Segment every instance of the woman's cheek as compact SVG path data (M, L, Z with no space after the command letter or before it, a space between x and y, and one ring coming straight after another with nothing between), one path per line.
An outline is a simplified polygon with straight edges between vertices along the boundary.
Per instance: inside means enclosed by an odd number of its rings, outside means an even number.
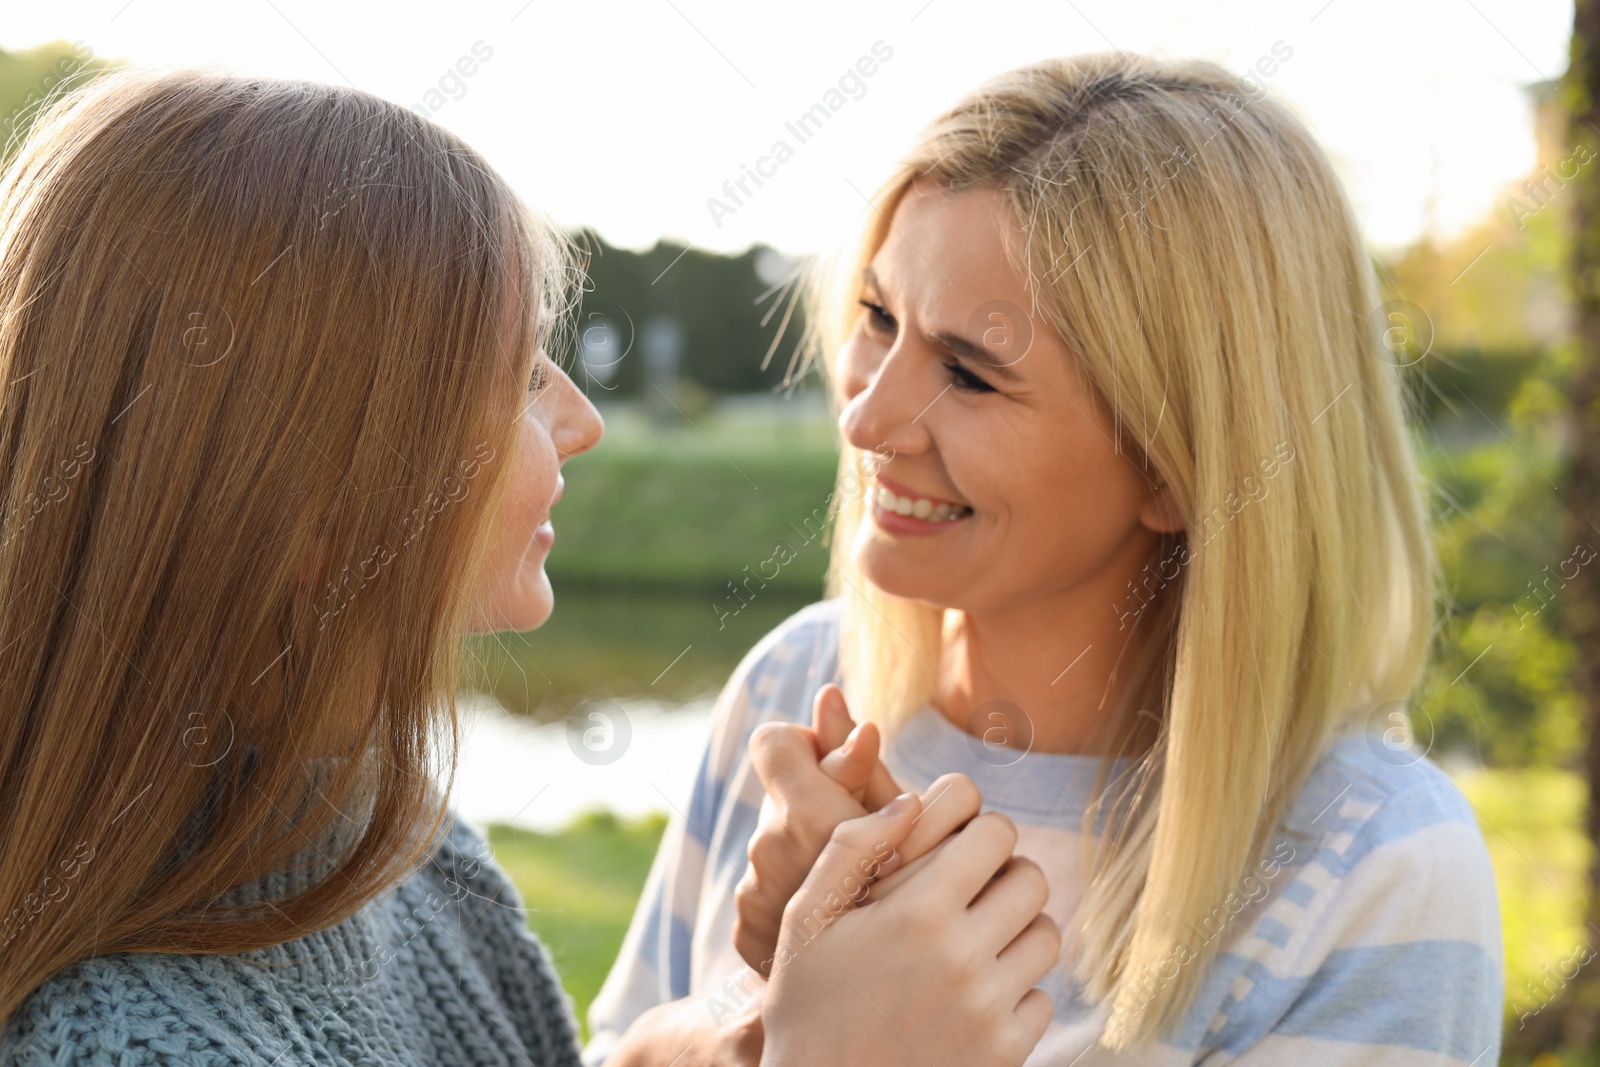
M554 449L541 426L532 425L525 428L519 453L516 485L519 499L518 514L519 531L531 532L538 522L553 495L555 479Z

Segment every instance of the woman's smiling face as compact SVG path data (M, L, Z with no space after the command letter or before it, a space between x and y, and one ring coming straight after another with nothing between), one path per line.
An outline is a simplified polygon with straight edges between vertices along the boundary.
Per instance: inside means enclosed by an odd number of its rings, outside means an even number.
M1116 601L1165 531L1183 528L1167 492L1114 446L1111 414L1077 371L1073 355L1032 307L1027 282L1005 253L1003 227L1021 236L1003 193L988 187L952 192L915 182L899 201L889 231L862 278L863 315L838 357L842 433L854 447L887 456L868 487L869 518L861 524L853 550L864 575L888 593L972 612L995 611L1034 598Z

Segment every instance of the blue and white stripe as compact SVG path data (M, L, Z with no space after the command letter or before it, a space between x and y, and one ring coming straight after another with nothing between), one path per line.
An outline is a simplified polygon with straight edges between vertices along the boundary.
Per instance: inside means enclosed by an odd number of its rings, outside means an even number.
M1394 767L1380 744L1355 734L1333 742L1283 820L1270 853L1283 861L1268 878L1258 874L1241 907L1208 934L1222 941L1186 1019L1167 1039L1130 1053L1112 1054L1092 1046L1107 1018L1058 967L1039 984L1055 1001L1055 1020L1027 1063L1032 1067L1105 1064L1175 1067L1197 1063L1323 1067L1497 1064L1503 1015L1504 979L1498 904L1489 858L1470 805L1444 774L1426 760ZM804 608L760 641L738 666L715 706L710 737L691 795L672 815L618 959L589 1012L588 1064L600 1064L628 1025L651 1006L689 996L703 996L712 1015L735 1007L748 971L732 945L735 887L743 874L764 790L747 757L749 735L760 723L774 719L807 723L816 689L837 678L839 602L827 601ZM983 794L985 809L1005 811L1019 827L1018 852L1040 863L1051 885L1048 913L1066 928L1086 884L1080 814L1091 797L1097 758L1032 752L1004 768L982 760L970 737L932 708L923 708L888 742L884 758L902 786L921 789L949 770L970 774Z

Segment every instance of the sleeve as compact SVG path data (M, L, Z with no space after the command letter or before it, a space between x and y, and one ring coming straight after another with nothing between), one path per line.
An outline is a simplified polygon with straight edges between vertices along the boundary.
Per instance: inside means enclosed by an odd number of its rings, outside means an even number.
M592 1067L603 1062L631 1023L650 1008L691 994L692 948L698 915L714 863L742 867L745 857L728 832L726 815L737 798L730 796L729 782L746 763L747 738L761 720L775 713L775 697L794 687L778 685L785 675L808 659L817 644L809 626L800 626L828 602L801 611L762 639L742 660L717 698L711 714L711 731L687 800L672 798L668 822L618 957L587 1013L591 1038L584 1050L584 1061ZM810 638L811 650L799 647L801 638Z
M1369 816L1356 832L1331 832L1282 905L1287 910L1251 931L1253 941L1276 946L1268 966L1245 967L1237 976L1206 1043L1236 1054L1239 1067L1436 1067L1498 1064L1505 991L1498 901L1490 858L1470 805L1441 774L1432 783L1399 792L1380 804L1346 801L1343 816Z

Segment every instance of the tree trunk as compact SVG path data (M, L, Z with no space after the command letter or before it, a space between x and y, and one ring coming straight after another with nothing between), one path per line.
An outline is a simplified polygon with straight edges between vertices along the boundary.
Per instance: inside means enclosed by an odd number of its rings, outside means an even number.
M1600 552L1600 440L1600 161L1581 168L1570 186L1573 233L1570 273L1574 298L1577 361L1567 386L1571 406L1568 419L1568 468L1562 487L1564 545L1571 551L1587 546L1578 559ZM1585 908L1585 941L1600 950L1600 817L1600 561L1599 557L1581 568L1563 589L1560 623L1576 652L1575 685L1588 733L1583 767L1589 792L1585 829L1594 849ZM1571 146L1586 145L1600 154L1600 0L1576 0L1569 66L1562 87ZM1566 993L1560 1037L1569 1048L1592 1048L1600 1037L1600 962L1583 967Z

